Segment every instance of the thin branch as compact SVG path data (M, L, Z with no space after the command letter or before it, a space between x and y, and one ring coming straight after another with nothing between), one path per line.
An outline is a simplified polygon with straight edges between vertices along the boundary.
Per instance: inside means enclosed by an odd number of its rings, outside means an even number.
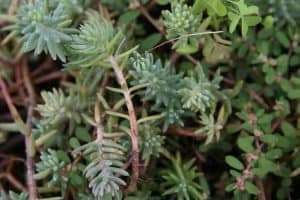
M26 153L27 157L26 165L27 167L27 179L29 191L30 200L36 200L37 198L36 186L35 181L33 177L34 169L33 167L34 165L32 157L34 156L34 141L31 135L31 131L25 124L21 118L19 113L14 105L10 96L6 85L2 78L0 76L0 84L1 90L9 109L12 116L13 116L15 123L19 126L20 132L24 134L25 136Z
M181 39L190 37L195 36L199 36L213 34L223 33L225 31L207 31L205 32L200 32L188 34L182 35L178 37L170 39L161 43L154 47L147 51L149 51L150 52L156 49L169 43L175 44L174 43L174 42ZM193 62L195 62L194 60Z
M28 67L25 59L23 59L22 62L22 70L25 86L29 96L29 103L26 124L28 128L28 132L25 136L26 152L27 159L26 157L27 175L27 182L29 190L30 199L32 200L36 200L37 198L37 191L36 182L34 178L34 162L35 148L35 143L34 138L31 131L32 129L32 120L34 109L36 105L34 88L33 87L31 80L30 80Z
M150 15L145 7L137 0L135 0L133 6L133 7L137 8L146 19L163 35L166 35L167 34L163 27L164 26L161 26L157 23L155 19L153 19L151 15Z
M268 110L270 109L268 105L261 96L257 94L254 90L249 87L247 87L246 90L250 96L252 98L260 105L265 109Z
M23 184L18 181L11 173L1 173L0 175L0 179L4 179L5 178L16 188L22 191L26 191L25 185L24 187Z
M39 77L34 79L33 82L36 84L41 84L41 83L49 81L49 80L58 79L64 76L65 73L61 71L56 71L51 73L50 73L44 76Z
M102 96L104 94L106 85L107 85L111 76L112 75L108 72L106 73L105 74L101 83L99 92Z
M19 4L20 3L19 0L12 0L10 6L8 10L8 14L10 15L14 15L15 14Z
M129 117L131 133L130 135L131 139L132 147L132 171L133 175L132 176L129 184L126 190L127 194L128 193L134 192L136 188L139 175L139 158L138 137L138 126L134 107L130 96L130 92L127 85L124 75L116 60L114 56L110 56L110 62L112 65L117 78L120 85L123 90L123 94L125 99Z
M2 94L8 107L13 118L15 122L18 126L21 133L25 135L29 132L27 127L23 121L19 113L13 103L11 96L9 94L8 89L3 79L0 76L0 86Z
M260 178L256 177L255 176L255 180L256 184L260 190L261 193L258 195L258 200L266 200L265 189L264 190L264 185Z
M2 66L9 68L14 66L16 64L7 58L1 53L0 54L0 63L4 65Z
M195 135L195 130L197 129L191 128L183 128L172 126L169 127L167 132L171 134L176 134L174 135L189 137L196 138L198 140L202 140L206 139L206 134L200 134L202 133L196 134Z

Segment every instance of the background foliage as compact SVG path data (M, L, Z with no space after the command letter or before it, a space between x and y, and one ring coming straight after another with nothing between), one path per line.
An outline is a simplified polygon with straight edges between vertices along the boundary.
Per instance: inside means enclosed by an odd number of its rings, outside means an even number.
M0 52L0 200L51 200L70 199L93 200L147 200L174 199L183 200L228 199L245 200L250 199L271 200L300 199L299 187L300 161L299 124L300 102L300 57L299 36L300 2L293 0L128 0L119 1L99 0L22 0L0 0L1 47Z

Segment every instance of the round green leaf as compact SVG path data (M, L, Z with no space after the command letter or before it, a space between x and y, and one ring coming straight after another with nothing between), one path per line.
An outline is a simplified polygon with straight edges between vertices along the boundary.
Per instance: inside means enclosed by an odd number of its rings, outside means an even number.
M248 193L256 195L260 193L260 190L252 183L247 181L245 185L245 188Z
M236 157L229 155L230 156L226 156L225 159L226 163L233 168L240 170L244 169L244 167L243 163L239 161Z
M248 153L252 152L256 151L255 150L252 144L253 144L254 138L250 136L246 137L240 137L237 142L239 147L239 148Z

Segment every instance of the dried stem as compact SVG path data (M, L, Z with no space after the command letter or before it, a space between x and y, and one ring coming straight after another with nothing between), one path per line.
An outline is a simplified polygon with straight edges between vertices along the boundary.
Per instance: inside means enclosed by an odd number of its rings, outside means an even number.
M117 78L120 85L123 90L123 94L125 99L129 117L131 133L130 136L131 136L132 150L132 171L133 175L132 176L129 184L126 190L127 193L133 192L135 191L139 175L139 158L138 137L138 126L136 118L135 110L130 96L130 92L127 85L124 75L115 58L115 57L111 56L110 58L110 62L112 65Z
M26 191L26 190L25 186L21 185L23 184L21 183L10 173L4 172L6 173L0 173L0 179L4 179L4 178L8 180L14 187L22 191Z
M27 169L27 179L29 192L30 200L36 200L37 198L36 186L35 181L33 176L34 172L34 167L33 169L34 164L33 161L34 151L33 149L35 148L33 139L31 136L31 131L25 124L21 118L19 113L14 105L10 96L6 85L2 78L0 76L0 84L1 90L9 109L12 116L16 124L19 126L20 132L24 134L25 136L26 153L27 159L26 163Z
M25 135L29 132L27 127L23 121L19 113L13 103L11 96L9 94L8 89L3 79L0 76L0 86L2 94L10 111L11 114L21 133Z
M31 80L30 80L28 67L25 59L23 59L22 64L22 69L25 86L27 90L29 97L29 103L26 124L28 128L28 132L25 136L26 152L27 159L26 157L27 175L27 182L29 190L30 198L32 200L36 200L37 198L37 190L36 183L34 177L34 163L35 147L35 143L34 138L31 131L32 129L32 119L35 105L36 105L34 88L33 87Z
M263 107L264 109L269 110L269 106L268 105L261 96L254 91L254 90L249 87L247 87L246 90L250 96L251 98L255 99L257 103Z
M136 7L145 18L158 30L161 34L165 36L167 34L163 27L164 26L160 26L155 19L152 18L152 17L144 6L137 0L135 0L134 3L134 7Z
M199 140L203 140L207 138L205 137L208 135L200 133L198 134L195 133L196 129L192 128L183 128L172 126L169 127L167 132L171 134L174 134L180 136L191 137Z
M265 190L264 189L264 185L260 178L256 177L255 176L255 180L256 184L260 190L261 192L258 197L259 200L266 200Z
M20 2L19 0L12 0L9 8L8 13L10 15L14 15L16 12L18 6Z

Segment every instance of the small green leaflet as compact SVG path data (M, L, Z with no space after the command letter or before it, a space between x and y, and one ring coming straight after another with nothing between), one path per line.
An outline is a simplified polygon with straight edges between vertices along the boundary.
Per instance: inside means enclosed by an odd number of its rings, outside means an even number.
M236 1L228 0L238 8L233 10L229 11L228 16L231 21L230 25L230 29L229 29L231 33L236 30L236 28L239 22L241 21L242 31L242 35L244 38L247 34L249 25L250 26L254 26L261 22L261 17L256 15L260 14L257 6L247 6L243 0Z
M205 10L206 8L209 13L213 13L219 16L225 16L227 14L227 10L225 6L222 1L223 0L209 0L211 1L203 0L197 0L194 4L192 9L194 14L196 14L200 13L204 10Z
M260 193L260 190L252 183L247 181L245 185L245 187L248 193L249 192L251 194L252 194L256 195Z
M245 152L250 153L250 152L254 152L255 150L252 144L254 140L254 138L250 136L246 136L248 137L240 137L237 142L240 149L241 149Z
M236 157L232 156L228 155L230 156L226 156L225 159L226 163L233 168L240 170L244 169L243 163L239 161Z

